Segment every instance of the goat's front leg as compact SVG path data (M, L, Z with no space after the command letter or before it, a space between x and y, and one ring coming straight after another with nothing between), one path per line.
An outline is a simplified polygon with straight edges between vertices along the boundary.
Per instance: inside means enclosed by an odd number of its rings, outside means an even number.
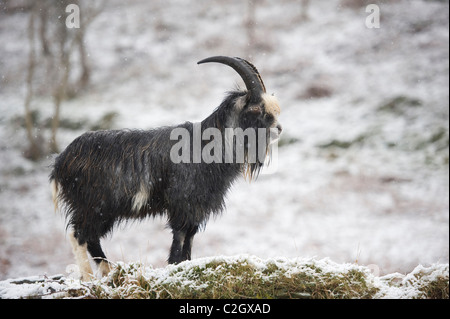
M168 261L169 264L175 264L180 262L183 261L182 256L183 244L185 240L186 235L186 231L177 230L173 230L173 239L170 251L170 255Z
M190 260L191 258L191 252L193 239L198 230L198 226L194 226L190 228L187 230L182 250L182 255L181 257L183 261L186 260Z

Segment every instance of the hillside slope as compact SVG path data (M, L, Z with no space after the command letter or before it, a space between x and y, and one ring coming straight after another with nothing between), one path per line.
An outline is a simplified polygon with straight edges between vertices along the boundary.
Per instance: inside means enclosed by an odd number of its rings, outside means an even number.
M361 265L376 265L382 275L398 272L411 273L418 264L449 263L449 1L408 0L380 1L381 23L379 30L365 27L367 14L364 6L346 5L365 1L332 0L310 1L305 15L298 0L272 0L254 1L253 40L248 37L249 2L240 0L185 1L107 0L98 16L86 30L86 43L92 74L89 88L62 103L61 124L57 137L61 150L78 136L107 122L112 129L145 129L205 119L220 103L226 92L242 82L232 69L219 65L198 66L195 62L212 55L240 56L251 60L259 69L269 92L275 94L281 105L280 122L283 126L276 173L260 176L256 182L237 181L226 198L226 212L208 222L206 229L194 238L193 257L247 254L269 259L277 256L329 258L338 263L357 263ZM67 237L63 214L55 214L48 179L53 155L36 162L23 158L28 143L23 119L26 90L25 80L29 52L28 33L29 11L0 15L0 280L43 274L61 274L75 261ZM161 217L120 227L101 242L107 256L113 262L140 262L164 268L171 241L171 234ZM36 73L35 94L31 105L44 146L48 144L54 107L47 74ZM80 71L75 63L74 72Z

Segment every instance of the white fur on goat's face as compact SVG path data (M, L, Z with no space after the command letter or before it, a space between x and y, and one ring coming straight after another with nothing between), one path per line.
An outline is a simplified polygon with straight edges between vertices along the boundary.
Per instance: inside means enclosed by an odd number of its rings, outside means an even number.
M278 117L281 111L278 100L277 99L274 95L266 94L268 93L264 93L261 95L261 99L264 106L266 112L271 114L272 115L276 118ZM235 107L236 111L241 112L244 107L248 98L246 96L242 96L236 100Z
M261 96L259 103L249 104L249 99L248 95L241 96L234 101L233 109L226 122L226 127L233 128L241 127L244 131L247 127L253 127L266 128L270 130L270 144L278 140L280 136L282 128L278 121L278 117L281 111L278 100L275 96L264 93Z
M277 100L275 96L264 93L262 96L263 104L264 102L265 111L270 114L276 119L277 119L281 111L278 100Z
M273 117L274 121L272 125L271 124L270 129L274 128L277 135L275 139L276 140L278 139L281 132L281 126L278 121L278 117L281 112L280 106L278 101L275 96L264 93L262 96L262 98L264 105L265 112Z

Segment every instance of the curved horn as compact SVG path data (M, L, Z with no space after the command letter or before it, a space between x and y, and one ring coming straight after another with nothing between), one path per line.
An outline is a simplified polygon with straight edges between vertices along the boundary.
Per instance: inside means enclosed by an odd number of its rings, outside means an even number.
M251 97L256 99L260 97L262 93L266 92L265 86L259 73L255 66L249 62L243 59L236 57L218 56L214 56L202 60L196 63L199 64L213 62L221 63L227 65L231 67L240 75L244 82L248 91L251 93Z

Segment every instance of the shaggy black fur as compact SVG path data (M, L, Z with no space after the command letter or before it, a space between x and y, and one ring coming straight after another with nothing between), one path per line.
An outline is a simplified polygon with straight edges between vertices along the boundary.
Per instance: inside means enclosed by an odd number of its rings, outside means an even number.
M245 170L249 170L251 176L255 178L262 164L261 161L249 164L227 163L173 163L169 156L172 146L178 141L170 140L170 134L173 129L179 127L186 128L192 137L193 123L187 122L178 126L160 128L146 131L134 130L123 130L88 132L75 139L56 159L49 180L55 181L58 188L58 202L63 204L69 227L73 228L75 237L80 245L87 243L87 249L97 262L107 258L100 247L100 239L113 229L116 224L129 219L141 219L159 214L166 214L169 225L173 232L173 240L168 263L177 263L190 258L193 237L200 228L205 225L210 215L223 211L225 194L237 176ZM200 124L202 130L213 126L224 132L226 126L232 123L239 127L269 128L274 120L262 113L256 113L250 109L248 91L235 91L228 94L220 106ZM145 203L133 210L134 198L138 193L147 194ZM254 97L250 103L254 106ZM204 146L209 141L203 141Z

